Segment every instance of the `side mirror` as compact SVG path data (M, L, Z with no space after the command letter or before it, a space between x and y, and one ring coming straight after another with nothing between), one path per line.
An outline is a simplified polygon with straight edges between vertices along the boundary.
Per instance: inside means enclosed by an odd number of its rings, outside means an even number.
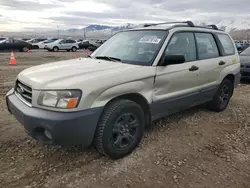
M185 62L185 56L183 55L166 55L162 64L162 66L164 66L172 64L181 64Z

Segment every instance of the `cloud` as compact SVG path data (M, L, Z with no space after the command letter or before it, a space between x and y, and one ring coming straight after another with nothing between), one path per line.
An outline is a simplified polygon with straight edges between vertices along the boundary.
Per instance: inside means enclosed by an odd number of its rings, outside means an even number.
M41 1L37 1L21 0L23 1L17 0L1 0L0 3L0 5L5 6L5 7L17 10L32 10L32 11L36 10L40 10L49 9L53 8L53 6L62 7L63 5L56 1L49 3L45 3Z
M25 23L20 23L23 20L30 22L27 27L34 24L36 28L38 24L42 27L55 27L57 24L64 28L77 27L82 27L91 23L99 24L120 25L126 23L159 22L165 21L188 20L205 21L217 23L223 20L231 20L240 19L247 20L250 16L250 11L249 0L209 0L211 1L203 0L135 0L84 0L86 1L78 0L0 0L0 10L1 14L0 19L10 19L16 23L17 23L18 29L25 29ZM12 27L11 22L9 27Z

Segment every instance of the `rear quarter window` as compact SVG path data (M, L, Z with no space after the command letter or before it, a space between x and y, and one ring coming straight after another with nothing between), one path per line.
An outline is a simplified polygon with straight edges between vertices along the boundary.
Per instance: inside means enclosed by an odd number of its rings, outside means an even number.
M224 52L225 55L234 55L235 53L235 48L233 43L230 37L226 34L217 34L218 37L222 45Z

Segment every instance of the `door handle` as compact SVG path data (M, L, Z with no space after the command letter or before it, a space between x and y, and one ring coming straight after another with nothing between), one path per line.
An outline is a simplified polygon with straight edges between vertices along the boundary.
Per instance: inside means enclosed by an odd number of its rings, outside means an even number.
M227 64L223 61L220 61L218 64L221 66Z
M199 67L193 65L190 69L189 67L189 71L195 71L199 70Z

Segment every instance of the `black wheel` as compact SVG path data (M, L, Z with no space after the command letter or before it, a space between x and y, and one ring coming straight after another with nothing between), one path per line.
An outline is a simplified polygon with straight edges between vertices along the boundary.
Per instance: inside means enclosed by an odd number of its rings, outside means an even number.
M58 52L59 50L59 48L57 47L53 47L53 52Z
M23 52L27 52L29 49L27 47L23 47L21 51Z
M233 85L232 81L228 80L229 79L224 79L222 83L220 85L212 101L208 103L208 108L211 110L218 112L220 112L226 109L226 107L227 107L231 97L232 97L233 91Z
M76 52L77 50L77 48L76 47L72 47L72 52Z
M125 156L132 152L139 143L143 135L145 123L144 113L140 106L136 103L129 100L121 99L115 101L111 103L105 108L103 113L99 121L94 140L94 144L97 150L101 153L108 156L113 159L117 159Z

